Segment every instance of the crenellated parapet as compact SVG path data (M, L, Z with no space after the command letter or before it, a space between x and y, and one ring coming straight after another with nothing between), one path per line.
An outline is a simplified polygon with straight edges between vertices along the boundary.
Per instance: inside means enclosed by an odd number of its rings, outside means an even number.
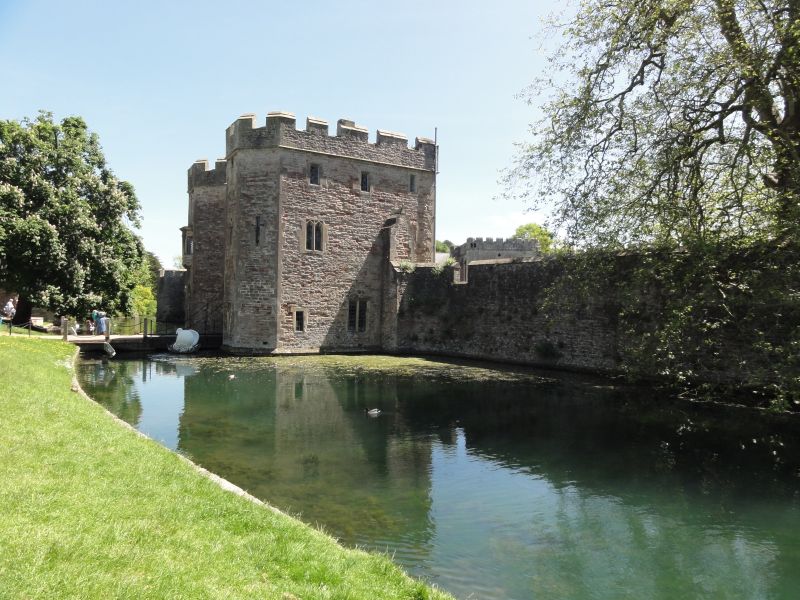
M307 117L305 129L297 129L295 114L277 111L268 113L265 125L257 126L256 115L249 113L243 115L228 127L226 134L226 154L229 158L237 151L245 149L275 148L279 147L356 159L429 171L436 170L436 145L432 139L417 137L413 148L409 148L407 137L403 134L385 130L377 130L374 144L370 142L368 130L349 119L337 120L335 135L330 135L328 121L314 117Z
M529 251L533 252L538 251L539 247L538 241L533 239L528 240L515 238L493 238L489 237L485 239L481 237L475 238L470 237L465 244L458 247L458 249L488 250L499 251Z
M190 191L196 187L213 186L225 185L226 181L226 159L217 159L213 168L209 168L209 163L207 159L201 159L194 162L188 171L188 188Z

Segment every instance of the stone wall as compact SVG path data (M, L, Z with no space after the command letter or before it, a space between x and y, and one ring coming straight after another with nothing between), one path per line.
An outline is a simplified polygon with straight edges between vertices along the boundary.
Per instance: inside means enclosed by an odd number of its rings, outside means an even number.
M198 161L188 170L189 216L186 234L192 237L192 255L183 257L186 268L186 327L194 329L201 333L211 333L218 334L222 332L222 311L223 299L226 178L226 162L218 159L213 169L209 169L207 161Z
M159 322L183 324L185 320L185 270L177 270L167 269L162 271L158 282L157 291L157 309L156 320Z
M539 244L537 240L526 240L510 238L506 239L500 238L475 238L469 237L465 243L452 249L452 254L461 267L461 276L463 280L468 279L468 265L478 260L492 260L500 258L524 258L537 256L539 252Z
M471 264L469 282L457 282L453 269L419 266L411 273L404 273L395 267L393 277L396 286L397 320L396 344L386 350L413 353L436 353L542 366L606 372L618 370L616 320L613 294L600 294L578 307L543 310L545 291L563 275L563 266L556 259L499 260L481 261Z

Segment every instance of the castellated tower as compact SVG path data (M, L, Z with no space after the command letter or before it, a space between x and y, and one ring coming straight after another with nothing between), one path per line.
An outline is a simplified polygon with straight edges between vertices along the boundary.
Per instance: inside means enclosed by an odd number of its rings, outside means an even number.
M196 161L188 171L188 191L189 197L188 226L183 228L183 264L187 271L185 278L185 312L186 326L206 334L218 334L222 332L224 244L224 222L226 195L226 164L224 159L219 159L211 170L206 160Z
M218 172L223 164L218 162L213 172L199 162L190 171L190 227L185 230L195 240L187 287L187 316L223 288L220 314L224 349L252 353L280 353L349 350L380 350L397 307L384 302L389 278L389 260L432 261L434 257L435 182L436 148L432 140L417 138L413 149L402 134L378 130L375 143L369 143L367 130L346 119L339 120L333 137L325 121L308 117L305 130L297 130L294 114L273 111L259 128L253 115L243 115L226 130L225 178ZM200 258L202 212L214 215L217 253ZM212 209L224 194L224 210Z

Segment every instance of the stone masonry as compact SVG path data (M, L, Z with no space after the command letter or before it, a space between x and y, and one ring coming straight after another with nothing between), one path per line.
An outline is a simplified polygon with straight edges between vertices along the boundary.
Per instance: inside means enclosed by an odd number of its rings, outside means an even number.
M461 278L466 281L468 276L468 265L476 261L487 260L493 260L499 258L514 258L533 257L539 255L539 244L537 240L526 240L510 238L506 239L500 238L475 238L469 237L467 242L454 248L452 254L461 267Z
M184 228L184 264L187 269L186 300L187 326L210 332L217 326L223 334L223 348L233 352L262 353L381 350L384 336L395 333L385 322L385 287L393 282L388 260L433 261L434 252L436 147L431 139L418 138L411 149L404 135L378 129L375 144L368 141L368 131L349 120L339 120L333 137L325 121L308 117L304 131L296 129L295 116L289 113L272 112L260 128L251 114L240 117L226 131L226 158L210 169L205 161L197 161L189 171L189 225Z
M188 226L183 228L183 264L186 271L185 281L186 288L185 319L186 327L194 329L201 333L211 333L218 334L222 332L223 281L221 275L224 263L224 223L226 192L226 160L217 160L213 169L209 169L207 161L198 161L189 169L188 178L189 209Z

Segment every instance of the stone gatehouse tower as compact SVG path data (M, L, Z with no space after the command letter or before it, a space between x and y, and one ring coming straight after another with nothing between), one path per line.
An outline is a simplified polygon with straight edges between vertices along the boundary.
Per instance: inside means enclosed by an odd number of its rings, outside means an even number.
M419 137L411 149L404 135L378 129L375 143L369 143L367 130L341 118L332 137L326 121L308 117L305 130L297 130L294 114L271 111L264 126L257 127L254 114L240 116L226 131L226 156L210 169L207 161L197 161L188 172L189 222L182 230L186 288L186 325L204 333L223 333L223 348L232 352L277 353L382 349L393 335L397 308L390 261L431 262L434 256L436 146L432 140Z

